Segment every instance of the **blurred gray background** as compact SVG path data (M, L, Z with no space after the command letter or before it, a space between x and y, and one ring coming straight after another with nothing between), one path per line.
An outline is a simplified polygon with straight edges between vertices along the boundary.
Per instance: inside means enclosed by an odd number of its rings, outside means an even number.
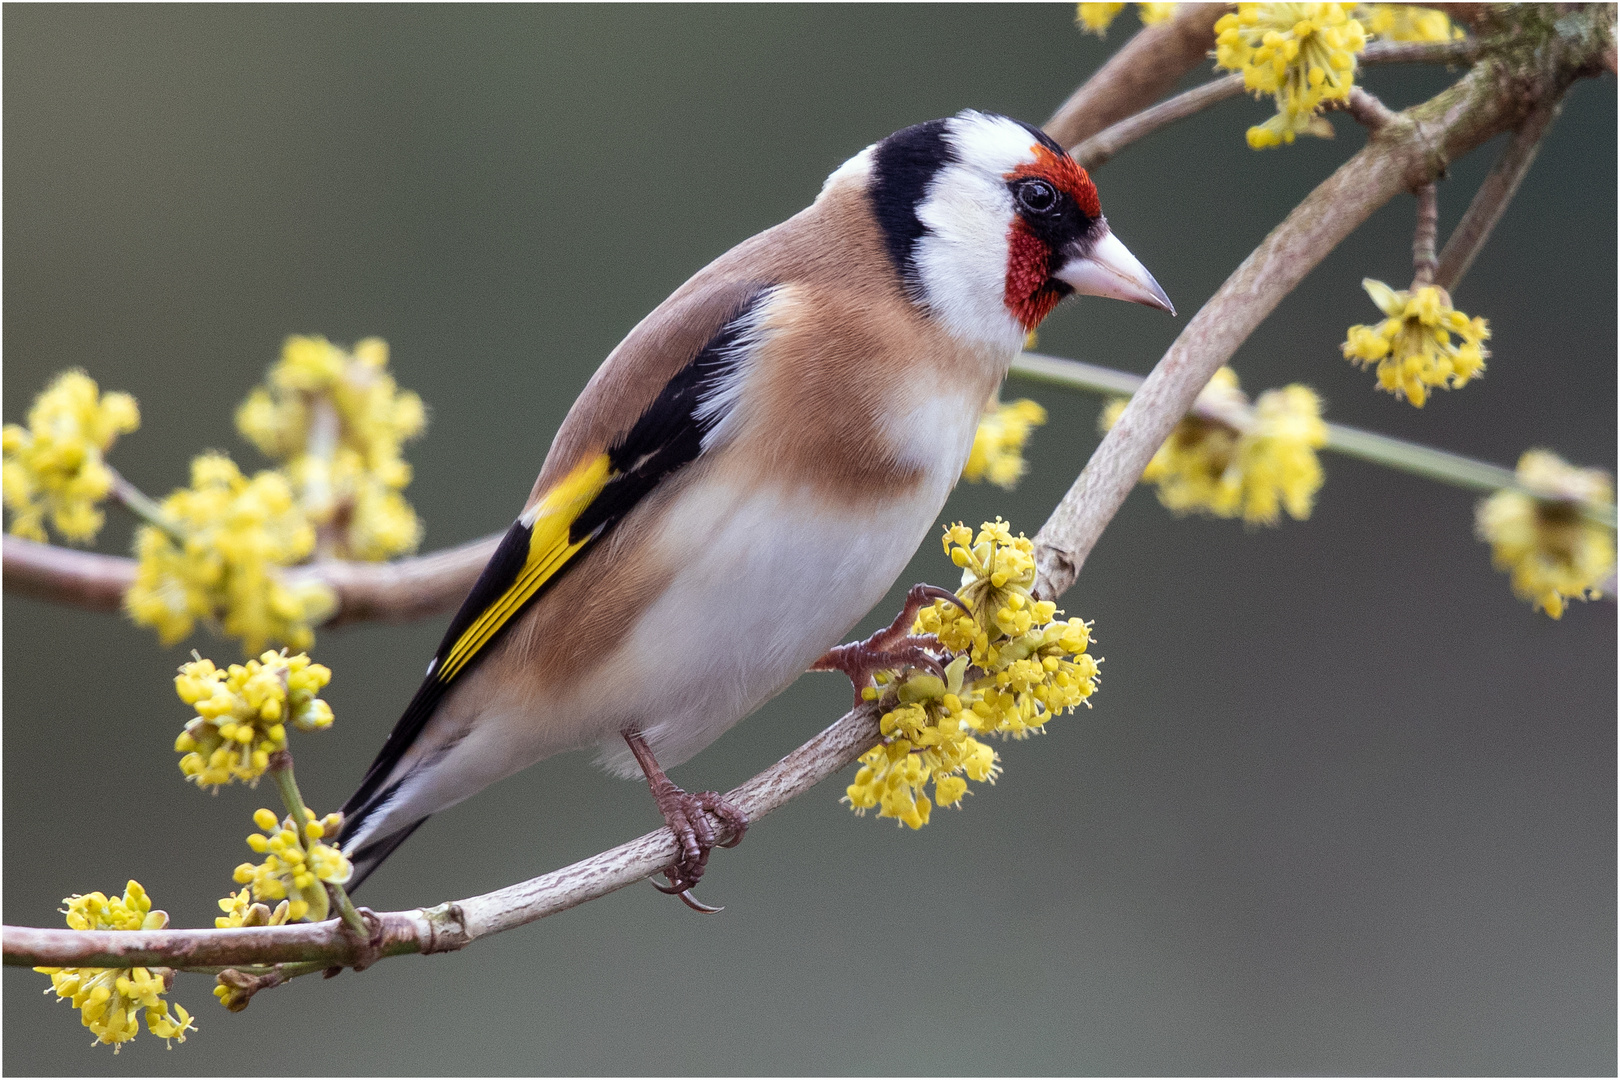
M1331 456L1315 516L1271 531L1171 515L1138 490L1106 535L1065 606L1095 622L1105 674L1094 706L1004 750L1005 776L917 835L839 806L843 778L790 805L712 861L701 894L727 911L704 919L642 885L449 956L394 959L360 975L300 980L227 1015L202 976L180 976L174 996L198 1015L201 1032L170 1053L145 1033L115 1059L28 970L5 970L5 1071L33 1073L1613 1073L1616 1067L1615 605L1578 604L1557 624L1515 599L1472 533L1473 495ZM503 529L521 505L561 416L602 357L642 315L714 255L808 204L831 168L892 129L973 106L1041 122L1137 25L1127 12L1104 42L1080 34L1063 6L158 7L7 6L4 12L4 419L17 421L52 373L74 364L140 400L144 423L112 460L154 496L185 482L189 457L211 446L258 467L231 414L291 332L388 339L398 380L430 403L430 433L409 450L429 550ZM1489 377L1415 411L1338 357L1346 326L1376 317L1359 280L1408 281L1412 200L1397 199L1316 270L1234 359L1248 390L1305 380L1325 395L1329 416L1508 464L1530 445L1613 470L1616 438L1616 110L1613 78L1580 85L1457 303L1495 329ZM204 795L182 782L170 744L188 715L169 683L187 648L235 660L235 645L203 635L169 651L125 621L7 598L4 619L4 920L55 925L60 897L140 879L179 925L209 925L268 789ZM1242 135L1269 107L1239 99L1129 150L1096 177L1113 227L1167 288L1183 317L1090 299L1064 307L1042 331L1041 349L1144 372L1224 277L1281 216L1364 140L1342 117L1337 139L1255 154ZM432 820L360 893L377 909L429 904L493 889L601 850L659 824L643 786L606 779L581 755L551 760ZM303 791L322 812L346 798L409 696L449 617L320 633L314 656L333 667L334 729L294 739ZM1013 382L1051 410L1018 492L964 486L940 520L1003 516L1033 534L1096 443L1097 398ZM811 675L674 775L690 789L734 786L819 730L848 704L845 682ZM1380 68L1364 80L1396 107L1420 101L1454 74ZM1442 190L1443 228L1458 219L1496 146L1456 163ZM930 541L900 583L956 576ZM130 523L115 509L100 548L127 551ZM898 589L861 631L892 616Z

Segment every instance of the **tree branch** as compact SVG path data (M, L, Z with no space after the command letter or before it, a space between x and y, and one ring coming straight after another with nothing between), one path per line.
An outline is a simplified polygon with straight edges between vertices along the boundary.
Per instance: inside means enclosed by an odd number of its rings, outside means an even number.
M7 534L0 541L4 590L28 597L96 611L115 612L120 609L124 593L134 580L136 564L133 559L78 550L24 539Z
M329 585L338 595L338 608L327 624L338 625L361 620L406 621L433 614L460 603L493 554L503 535L498 533L456 547L387 563L373 563L332 560L293 568L287 572L291 581L314 579Z
M1043 127L1061 145L1072 148L1096 133L1146 107L1173 89L1180 79L1206 59L1214 44L1214 22L1231 7L1226 4L1183 4L1173 18L1143 28L1065 101Z
M290 583L312 580L324 582L338 595L338 606L328 625L338 625L359 620L406 621L438 612L461 601L499 543L499 534L426 555L383 564L329 560L289 568L284 572ZM72 549L6 535L3 539L4 590L29 597L102 612L120 611L124 593L134 581L137 565L134 559Z

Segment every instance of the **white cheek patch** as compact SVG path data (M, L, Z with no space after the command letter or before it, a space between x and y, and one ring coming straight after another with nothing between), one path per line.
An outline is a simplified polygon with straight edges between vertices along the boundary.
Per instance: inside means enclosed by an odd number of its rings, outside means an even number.
M913 249L913 264L929 310L956 338L1016 351L1026 335L1023 326L1004 303L1009 257L1008 239L1015 213L1005 176L1035 160L1036 136L1011 119L967 110L948 120L945 131L956 161L940 169L915 212L926 230Z
M1008 257L1008 239L1013 213L1011 197L1001 179L956 163L942 168L931 183L927 197L917 206L917 216L926 229L913 248L914 267L930 312L953 336L969 341L1015 350L1024 338L1024 330L1004 303Z

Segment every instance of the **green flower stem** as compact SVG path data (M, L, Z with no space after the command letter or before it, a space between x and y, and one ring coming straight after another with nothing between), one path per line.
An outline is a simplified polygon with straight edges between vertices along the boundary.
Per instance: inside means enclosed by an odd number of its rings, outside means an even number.
M308 852L312 843L305 830L306 824L313 819L302 798L293 773L293 761L290 752L282 750L272 756L266 772L276 783L284 805L293 819L300 843ZM323 881L343 920L363 941L369 939L371 932L341 885Z
M117 471L107 466L113 477L112 495L119 503L144 521L162 530L177 542L183 543L185 538L179 527L164 511L159 503L141 491Z
M1344 425L1328 423L1329 437L1325 449L1455 486L1489 493L1511 489L1539 499L1545 494L1522 485L1512 470L1438 449ZM1014 375L1063 387L1102 394L1130 396L1143 384L1143 377L1079 361L1026 352L1015 359L1011 370ZM1583 517L1614 529L1617 522L1614 504L1584 504L1580 508Z

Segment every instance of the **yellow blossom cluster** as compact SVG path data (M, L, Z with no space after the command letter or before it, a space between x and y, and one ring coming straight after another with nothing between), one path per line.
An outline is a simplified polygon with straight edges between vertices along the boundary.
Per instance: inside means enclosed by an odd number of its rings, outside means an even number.
M1509 572L1514 593L1558 620L1569 598L1592 599L1602 595L1598 587L1615 572L1615 529L1582 516L1582 506L1614 506L1612 479L1601 470L1573 467L1548 450L1530 450L1521 457L1516 472L1521 483L1542 495L1536 498L1518 491L1502 490L1479 503L1475 521L1480 538L1490 543L1496 568Z
M1352 325L1341 348L1344 356L1364 369L1375 363L1380 388L1410 401L1416 408L1424 406L1430 388L1459 388L1484 371L1488 352L1482 345L1491 335L1486 319L1472 318L1453 308L1447 291L1431 284L1397 292L1384 283L1369 278L1363 280L1363 288L1388 318L1377 325Z
M125 609L137 623L154 627L166 645L189 635L197 620L220 621L226 634L242 639L249 654L274 641L305 649L314 640L310 624L330 613L336 600L329 588L319 583L288 584L280 569L307 557L314 549L315 531L297 506L285 477L266 470L249 479L223 454L203 454L192 462L192 487L174 491L160 506L173 529L143 525L136 534L137 576L125 597Z
M1327 443L1327 427L1320 418L1321 401L1310 388L1297 384L1263 393L1250 412L1234 371L1223 366L1200 394L1193 412L1181 421L1144 470L1142 480L1156 485L1160 502L1174 512L1202 511L1221 517L1241 517L1250 524L1276 524L1283 509L1298 521L1308 517L1324 476L1315 451ZM1126 404L1116 400L1105 410L1099 422L1104 430L1112 428Z
M1076 22L1086 31L1102 37L1126 4L1122 3L1078 3ZM1143 2L1137 4L1138 14L1143 25L1152 25L1170 18L1179 4L1172 2Z
M286 341L280 361L270 369L266 386L257 387L242 404L236 418L239 431L269 457L280 462L308 519L332 542L322 552L340 558L380 561L415 550L422 530L413 509L400 493L410 482L411 468L402 455L402 443L419 435L425 424L425 409L418 394L400 390L387 370L388 346L379 337L362 340L349 352L319 336L292 336Z
M993 782L1000 771L997 753L974 735L1026 737L1053 718L1085 702L1096 688L1099 661L1085 652L1090 642L1089 626L1078 618L1059 620L1055 605L1032 597L1035 573L1032 543L1000 520L984 523L977 536L962 523L950 527L943 538L945 551L964 572L958 595L971 615L941 600L920 612L912 632L935 635L942 647L956 654L945 667L946 679L923 672L895 685L894 678L879 678L894 693L893 706L881 717L882 742L860 758L860 767L843 800L860 814L871 808L916 830L928 822L933 806L958 805L968 790L967 780ZM880 691L868 687L863 696L875 701ZM933 782L932 800L923 790Z
M1046 409L1033 400L1023 399L1009 403L993 402L980 419L971 450L962 474L963 479L974 483L986 481L1008 490L1012 490L1028 468L1022 453L1033 428L1045 424L1047 417Z
M167 989L168 971L143 967L119 968L75 968L37 967L33 970L50 975L53 986L45 993L68 999L100 1043L113 1045L115 1051L138 1033L137 1013L144 1016L149 1032L161 1038L185 1042L186 1032L196 1030L189 1012L176 1003L172 1007L161 998ZM99 892L65 898L66 925L75 930L158 930L167 927L167 913L151 910L151 900L137 881L129 880L122 897L109 897Z
M109 494L114 478L102 457L119 435L139 428L139 412L134 398L125 393L100 394L97 383L80 370L61 373L36 399L29 412L27 427L8 423L0 433L0 445L3 449L3 503L12 514L10 532L34 540L46 542L45 523L48 515L51 526L67 540L84 544L93 539L105 520L97 504Z
M238 884L249 885L256 901L288 900L287 918L294 920L322 921L329 915L329 899L323 882L341 885L350 880L353 870L352 863L336 848L320 842L324 836L336 833L341 823L341 815L334 813L318 820L313 816L305 824L302 837L291 816L279 821L271 810L260 808L254 815L254 822L263 832L248 835L247 844L254 852L267 856L261 864L243 863L235 869L233 877Z
M1256 149L1292 142L1298 134L1332 136L1332 126L1318 114L1323 102L1347 99L1354 82L1356 55L1366 47L1367 33L1353 14L1354 3L1240 3L1236 12L1222 16L1216 23L1216 65L1243 73L1245 88L1258 96L1271 94L1278 109L1270 121L1247 130L1248 144Z
M1445 12L1436 9L1403 3L1373 3L1360 5L1356 10L1357 19L1361 22L1368 34L1394 42L1442 42L1462 39L1465 35L1462 29L1453 25Z
M182 773L201 787L217 787L239 780L255 783L268 767L270 755L287 747L287 723L306 731L327 729L333 721L332 708L315 694L330 681L331 671L302 653L290 656L283 652L265 652L258 658L220 670L209 660L200 658L182 666L175 682L177 695L198 712L176 740L175 749L184 755L179 762Z

